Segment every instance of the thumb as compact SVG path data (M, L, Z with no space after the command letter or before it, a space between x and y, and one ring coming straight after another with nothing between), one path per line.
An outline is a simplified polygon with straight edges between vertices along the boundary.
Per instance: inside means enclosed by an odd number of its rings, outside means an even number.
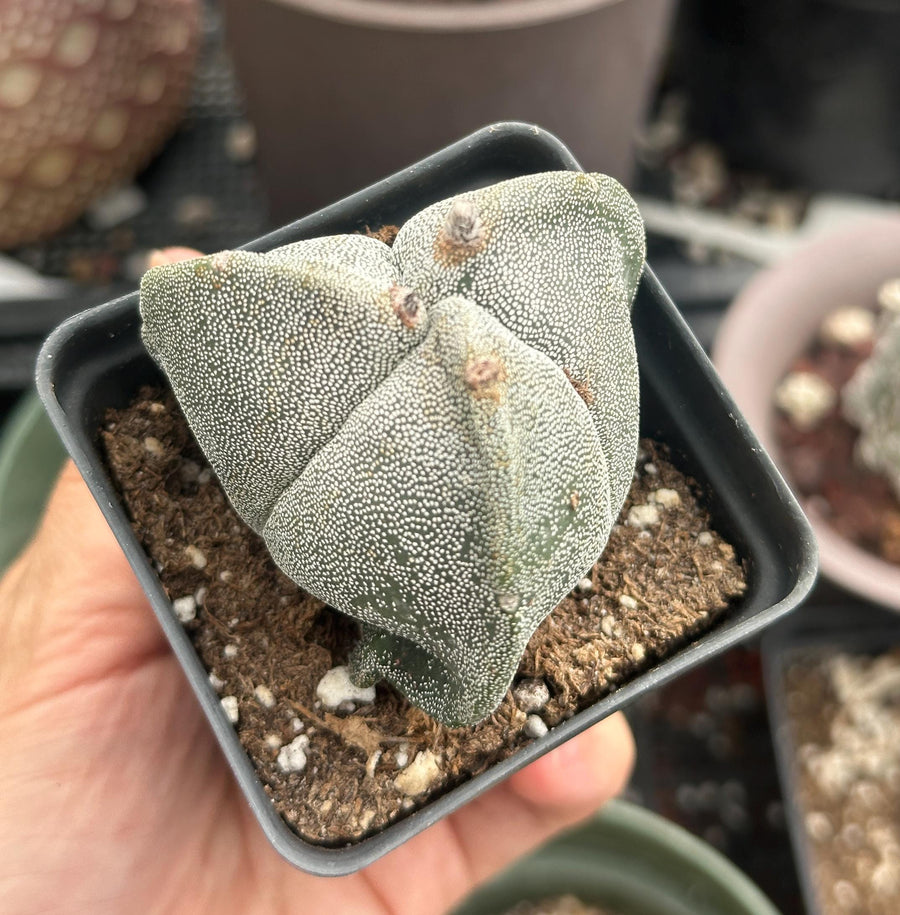
M34 539L0 582L0 690L21 680L41 690L64 689L64 670L75 676L100 674L125 662L129 657L159 650L164 639L130 566L74 464L68 461L62 470Z
M127 658L160 650L165 641L122 552L75 466L69 461L61 473L36 536L0 584L0 684L15 683L21 671L40 662L53 665L58 661L73 672L93 663L99 667L122 664ZM185 248L172 248L152 252L150 267L199 256L200 252Z

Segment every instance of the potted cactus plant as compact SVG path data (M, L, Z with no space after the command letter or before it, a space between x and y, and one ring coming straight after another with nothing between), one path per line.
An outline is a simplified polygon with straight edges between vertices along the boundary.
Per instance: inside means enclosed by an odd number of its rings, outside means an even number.
M897 383L891 354L896 346L891 314L896 295L894 280L900 275L900 218L889 215L868 219L812 243L792 257L759 275L731 306L719 332L714 353L715 363L747 418L802 495L819 543L823 572L835 582L869 600L900 610L900 566L888 558L898 552L898 499L889 482L894 454L892 423Z
M643 263L642 231L634 204L614 180L583 173L559 141L527 125L501 124L480 132L397 176L247 247L150 271L136 295L71 320L46 343L38 383L50 413L111 521L263 827L284 857L318 874L346 873L368 863L486 788L641 693L787 612L811 587L815 563L811 538L796 504L715 383L706 359ZM634 481L639 434L663 441L704 492L694 533L670 520L672 535L709 574L669 575L674 613L609 588L595 561L607 540L651 544L665 527L660 514L696 501L689 483L645 450ZM522 674L532 633L559 600L568 601L572 639L549 624L547 642L575 674L549 685ZM288 682L256 682L223 668L257 644L291 674ZM621 575L665 577L674 560L662 547L638 550ZM340 745L355 752L356 780L346 792L329 781ZM309 813L355 816L356 833L316 832ZM732 601L698 594L730 573ZM351 231L399 224L392 244ZM478 766L448 770L446 763L480 753ZM200 514L213 526L204 540L192 540ZM227 592L240 595L227 613L213 605ZM258 735L253 762L238 736ZM639 613L643 628L624 626L627 612ZM694 539L712 555L692 554ZM628 524L615 524L624 501Z

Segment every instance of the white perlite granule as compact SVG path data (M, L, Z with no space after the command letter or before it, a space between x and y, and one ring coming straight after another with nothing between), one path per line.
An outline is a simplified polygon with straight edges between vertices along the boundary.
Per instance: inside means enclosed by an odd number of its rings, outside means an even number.
M238 699L232 695L223 697L220 701L223 709L228 719L232 724L236 724L239 719L239 708Z
M347 666L338 666L328 671L322 678L316 688L316 695L326 709L335 710L347 703L360 703L369 704L375 701L376 693L375 687L359 687L352 683Z
M629 510L626 523L630 526L643 530L660 522L660 515L659 510L655 505L649 504L635 505Z
M307 766L307 756L306 751L309 746L309 738L305 735L300 735L288 744L282 747L277 756L277 764L280 770L285 773L302 771Z
M273 693L269 687L265 685L258 685L254 690L254 695L258 702L266 708L270 709L274 707L276 701Z
M174 613L180 622L184 624L195 619L197 610L197 603L194 596L188 595L173 600L172 605Z
M549 690L543 679L528 679L520 682L512 692L517 705L525 714L536 712L543 708L549 700L550 696Z
M439 759L431 750L424 750L419 752L413 760L394 780L394 784L401 792L409 797L415 797L428 791L441 775Z
M649 498L651 503L667 508L673 508L681 505L681 498L679 494L676 490L668 488L661 488L651 492Z

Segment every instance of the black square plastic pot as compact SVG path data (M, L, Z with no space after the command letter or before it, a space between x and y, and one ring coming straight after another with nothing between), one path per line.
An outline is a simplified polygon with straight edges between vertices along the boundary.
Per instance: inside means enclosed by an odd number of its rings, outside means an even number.
M277 814L223 710L189 638L177 620L159 578L136 537L103 461L99 441L105 410L126 406L142 385L163 381L139 339L138 294L134 293L73 317L51 335L39 356L37 386L51 418L109 522L138 577L251 806L275 848L290 862L317 875L342 875L362 868L522 767L643 694L752 635L794 608L807 594L815 579L816 557L813 535L798 505L721 386L713 368L649 268L643 276L632 312L641 376L641 433L668 444L678 467L698 481L705 491L715 527L735 546L748 571L749 587L745 597L715 628L505 760L377 834L348 847L332 848L313 845L299 838ZM524 174L580 168L561 141L534 126L508 123L490 126L363 191L246 245L249 250L265 251L297 240L401 223L429 204L460 192Z
M779 780L784 801L785 815L794 855L795 865L808 915L818 915L826 910L822 894L814 879L812 842L807 829L806 817L809 812L800 802L797 769L799 747L795 739L789 710L785 677L791 665L814 655L847 654L876 656L897 648L900 643L900 620L896 613L874 605L859 603L810 606L791 620L771 630L762 641L764 685Z

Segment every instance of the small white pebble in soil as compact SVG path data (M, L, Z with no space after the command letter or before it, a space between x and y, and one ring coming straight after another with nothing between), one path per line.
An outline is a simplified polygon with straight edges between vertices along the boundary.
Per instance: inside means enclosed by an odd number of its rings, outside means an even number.
M627 525L643 530L660 522L660 515L659 510L655 505L649 504L634 505L628 512L627 521Z
M184 551L191 564L198 569L202 569L206 567L207 563L207 557L199 548L192 544L185 547Z
M876 321L874 313L867 309L856 306L850 306L835 310L826 316L820 327L819 336L823 343L850 348L866 344L874 338Z
M198 607L204 606L206 599L208 591L205 586L201 586L194 594L194 599Z
M513 695L517 705L526 714L539 711L546 705L550 697L549 690L543 679L527 679L522 681L514 688Z
M305 735L300 735L280 749L277 758L277 765L282 772L287 773L303 771L307 764L307 756L306 751L309 746L309 738Z
M886 311L894 313L900 314L900 277L886 281L880 286L877 293L877 301L880 307Z
M207 467L201 470L197 478L197 483L200 485L204 485L208 483L212 480L213 475L211 469Z
M601 618L601 632L608 637L613 637L615 630L615 620L612 616L608 615Z
M398 749L395 756L395 762L398 768L403 769L409 764L409 749L408 745L404 743Z
M711 532L704 530L697 535L697 543L701 546L709 546L713 544L714 538Z
M303 721L297 716L291 718L290 724L295 733L303 732L305 726Z
M266 708L269 709L273 708L276 702L274 694L268 686L261 684L254 688L254 696L259 703Z
M224 686L225 682L214 673L209 673L209 681L211 685L217 692L221 690Z
M531 714L527 716L523 729L523 733L530 738L537 739L548 733L548 727L541 717L535 714Z
M589 577L585 577L580 580L576 586L577 590L582 593L591 593L593 590L593 582Z
M806 815L805 822L806 833L816 842L824 842L831 839L834 831L829 817L824 813L820 811L812 811Z
M229 570L222 570L219 574L219 579L224 583L229 582L233 577L233 573Z
M160 440L152 436L146 436L143 441L144 449L150 454L156 457L163 456L165 453L165 449Z
M228 719L232 724L236 724L239 719L239 708L238 699L232 695L224 697L220 700L222 707L225 712Z
M271 733L264 736L265 743L268 748L273 751L279 751L283 745L281 739L278 734Z
M830 383L815 373L799 371L788 374L777 387L774 394L775 405L784 412L792 424L800 431L809 431L816 427L837 402L837 392Z
M375 816L375 810L369 809L362 812L359 817L358 822L360 830L364 831L368 829L372 822Z
M681 498L679 494L676 490L669 488L661 488L652 492L649 497L651 502L664 508L673 508L681 505Z
M235 643L230 643L225 645L223 649L223 656L227 659L232 659L236 657L238 653L238 647Z
M638 609L639 603L634 597L626 594L621 594L618 599L619 605L628 610L634 610Z
M425 793L434 785L441 775L440 760L432 751L426 749L418 753L410 764L394 778L394 785L407 797L415 797Z
M639 642L635 642L631 647L631 655L636 662L642 662L646 656L646 650L643 644Z
M656 464L652 462L649 462L645 464L643 469L646 474L653 476L657 476L659 472Z
M172 603L173 610L176 616L181 623L186 623L196 619L197 603L195 598L192 594L175 599Z
M375 687L359 687L351 681L348 668L344 666L339 666L327 671L316 687L316 695L324 707L331 710L339 709L345 703L361 703L368 704L375 701L376 693Z

